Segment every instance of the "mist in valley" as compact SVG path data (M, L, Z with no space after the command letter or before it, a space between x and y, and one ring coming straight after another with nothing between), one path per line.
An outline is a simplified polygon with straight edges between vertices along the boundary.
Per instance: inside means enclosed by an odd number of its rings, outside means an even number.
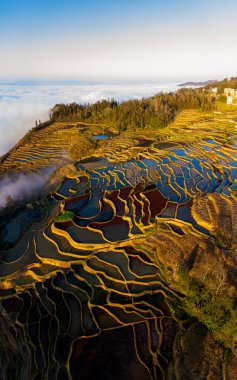
M8 175L0 180L0 209L2 209L14 202L21 201L26 201L38 195L49 178L50 172L39 174L31 173L33 174L20 174Z

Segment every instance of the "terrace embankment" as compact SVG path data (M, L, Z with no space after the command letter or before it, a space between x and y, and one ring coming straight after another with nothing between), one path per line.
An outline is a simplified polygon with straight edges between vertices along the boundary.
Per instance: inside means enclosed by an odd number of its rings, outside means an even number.
M77 123L47 123L44 127L31 130L8 154L2 157L0 169L0 177L9 173L28 173L45 171L48 168L56 169L67 164L91 155L97 146L96 140L93 140L93 136L99 133L104 132L111 136L117 131L111 127L107 127L99 125L91 125L83 123Z
M57 124L49 126L45 136L37 137L41 158L32 160L33 145L24 145L11 152L3 163L2 175L10 170L36 171L54 163L52 149L63 149L69 155L71 146L78 146L77 156L61 162L62 166L47 183L39 203L44 209L40 216L33 214L40 206L25 207L24 222L16 212L1 222L0 296L4 344L0 345L2 373L7 373L11 364L15 369L15 373L27 373L29 378L72 379L139 379L234 379L237 368L236 358L236 287L237 209L236 198L237 142L236 129L237 111L233 105L220 113L191 110L181 112L167 128L154 131L141 130L121 133L114 137L94 143L92 135L109 135L105 126L84 126L84 132L79 125ZM72 136L70 144L65 136ZM33 134L30 141L37 143ZM19 157L26 161L19 163Z

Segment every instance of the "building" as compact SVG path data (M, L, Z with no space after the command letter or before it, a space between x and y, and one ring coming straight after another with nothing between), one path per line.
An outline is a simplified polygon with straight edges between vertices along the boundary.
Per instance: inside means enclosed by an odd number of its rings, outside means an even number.
M227 97L230 96L234 97L237 96L237 90L236 90L232 88L225 88L224 91L224 93Z
M212 89L211 87L211 92L215 94L217 94L218 88L219 87L213 87Z
M233 96L227 96L227 104L232 104L233 102Z

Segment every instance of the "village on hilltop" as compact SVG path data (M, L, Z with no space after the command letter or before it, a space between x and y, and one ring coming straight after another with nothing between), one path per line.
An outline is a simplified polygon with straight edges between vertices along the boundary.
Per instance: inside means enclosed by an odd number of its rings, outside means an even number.
M237 100L237 89L231 88L224 88L223 95L226 96L226 103L229 104L233 104L233 102L236 98ZM211 90L212 94L213 94L217 95L218 91L218 87L212 87Z

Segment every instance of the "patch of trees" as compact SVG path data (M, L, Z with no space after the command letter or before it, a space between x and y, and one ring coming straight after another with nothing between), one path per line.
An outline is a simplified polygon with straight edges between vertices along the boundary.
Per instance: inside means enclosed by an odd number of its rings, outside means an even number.
M237 354L236 339L237 341L237 316L236 312L237 302L236 292L233 291L234 294L230 294L232 289L228 276L229 276L228 271L217 262L215 267L207 268L206 274L203 278L202 282L189 277L188 273L181 271L179 273L179 285L181 289L185 289L186 295L182 302L183 311L184 311L191 317L196 319L208 328L212 333L215 340L221 343L227 348L231 349L233 353Z
M164 127L174 120L176 114L184 109L200 109L204 111L209 111L215 109L215 98L205 93L199 89L181 89L174 93L159 93L151 97L138 100L130 100L119 102L113 99L99 101L93 104L79 104L75 103L65 104L58 104L51 110L50 117L51 122L62 121L60 122L75 121L96 124L114 125L120 131L140 129L156 129Z

